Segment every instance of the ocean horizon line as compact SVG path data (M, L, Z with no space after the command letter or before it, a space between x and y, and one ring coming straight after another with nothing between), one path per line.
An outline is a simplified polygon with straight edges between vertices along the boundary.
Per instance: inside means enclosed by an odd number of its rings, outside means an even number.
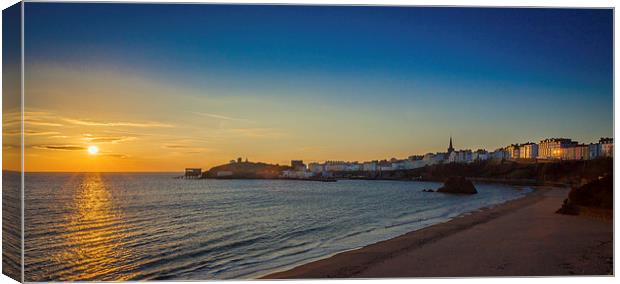
M173 174L181 174L184 172L182 171L24 171L24 173L145 173L162 174L166 173ZM21 171L9 170L3 170L3 172L8 172L21 173Z

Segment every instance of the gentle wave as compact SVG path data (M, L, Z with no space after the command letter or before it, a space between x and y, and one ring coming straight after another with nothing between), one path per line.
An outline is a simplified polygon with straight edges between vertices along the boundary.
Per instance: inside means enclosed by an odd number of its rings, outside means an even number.
M331 183L267 180L178 180L171 174L102 174L90 173L44 174L26 174L25 245L27 281L84 280L205 279L253 278L271 271L372 243L453 218L464 213L510 200L528 193L507 186L495 185L477 185L480 194L472 196L456 196L421 192L422 188L439 188L438 182L342 181Z

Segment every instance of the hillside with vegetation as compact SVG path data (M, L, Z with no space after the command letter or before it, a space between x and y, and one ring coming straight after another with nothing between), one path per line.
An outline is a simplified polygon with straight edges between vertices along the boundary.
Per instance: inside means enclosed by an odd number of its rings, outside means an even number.
M350 179L372 179L444 181L451 177L465 177L471 180L494 182L499 182L529 184L549 184L582 185L588 182L613 173L613 161L610 157L591 160L574 161L496 160L479 161L472 163L453 163L432 165L410 170L401 170L377 172L333 172L329 174L335 178ZM263 179L278 178L283 170L290 170L291 166L278 165L256 162L231 162L231 163L214 167L202 174L204 178L251 179Z
M203 178L215 178L238 179L261 179L278 178L278 177L282 171L290 169L289 166L276 165L259 162L249 162L236 162L214 167L203 173Z
M576 161L559 161L549 162L497 160L489 160L465 164L461 163L438 164L410 170L383 172L372 178L383 179L412 179L438 181L443 181L450 177L459 176L475 179L493 181L508 181L539 184L554 183L580 185L613 173L613 161L610 157L592 160Z

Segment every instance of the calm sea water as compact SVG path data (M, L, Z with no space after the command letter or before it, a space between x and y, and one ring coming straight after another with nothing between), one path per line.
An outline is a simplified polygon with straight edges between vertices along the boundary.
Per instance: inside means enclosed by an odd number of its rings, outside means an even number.
M437 188L441 184L426 182L377 181L344 180L333 183L275 180L173 180L174 174L139 174L98 173L26 174L25 247L27 281L75 280L180 279L210 279L253 278L335 253L369 244L450 219L461 214L522 196L529 191L501 185L477 185L479 195L464 196L420 192L425 188Z

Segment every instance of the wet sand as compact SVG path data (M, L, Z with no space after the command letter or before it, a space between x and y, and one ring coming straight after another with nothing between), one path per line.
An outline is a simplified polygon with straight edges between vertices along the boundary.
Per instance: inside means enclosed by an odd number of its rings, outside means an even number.
M465 277L488 276L544 276L567 275L612 275L613 237L613 221L581 216L573 216L554 214L568 194L568 189L554 188L540 188L535 192L521 199L511 201L493 208L487 208L452 220L358 249L341 253L328 258L302 265L286 271L274 273L263 277L269 279L334 278L416 277Z

